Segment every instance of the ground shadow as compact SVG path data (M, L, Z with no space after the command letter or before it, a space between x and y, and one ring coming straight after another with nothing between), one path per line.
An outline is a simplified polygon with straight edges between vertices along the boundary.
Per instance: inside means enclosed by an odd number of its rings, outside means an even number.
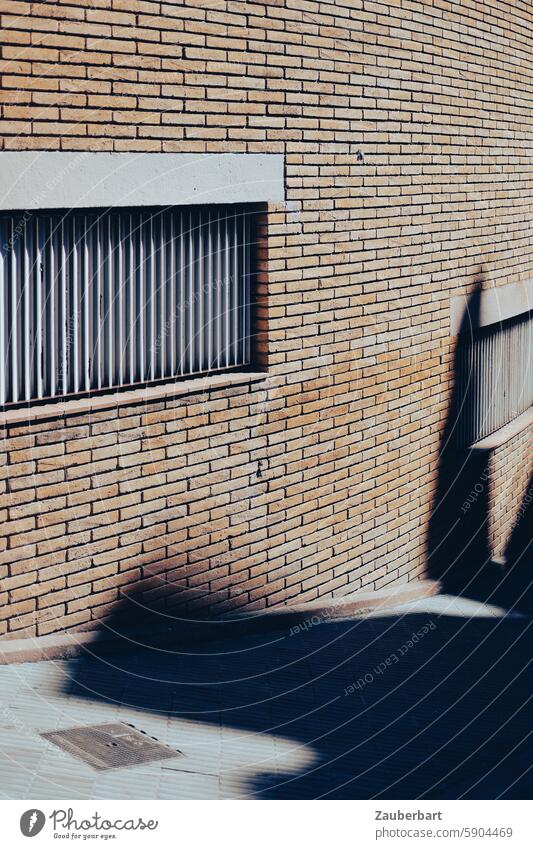
M426 612L343 621L309 622L280 631L196 645L181 641L181 645L89 654L72 662L67 687L68 695L163 715L185 728L178 744L186 759L177 766L189 770L190 728L206 727L237 731L242 771L247 777L238 794L262 798L496 798L528 798L533 790L530 740L531 658L531 620L525 617L475 618ZM257 763L254 741L275 738L288 742L295 765L303 759L310 764L293 770L288 762Z

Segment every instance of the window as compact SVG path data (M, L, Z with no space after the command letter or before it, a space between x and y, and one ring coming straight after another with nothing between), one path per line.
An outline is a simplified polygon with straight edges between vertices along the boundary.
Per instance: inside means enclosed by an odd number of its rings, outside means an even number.
M60 212L8 213L0 215L0 404L12 404L250 366L250 298L253 255L251 250L255 206L208 206Z
M511 421L530 407L533 403L533 310L503 321L462 333L459 337L456 354L457 438L462 445L471 444L491 434Z

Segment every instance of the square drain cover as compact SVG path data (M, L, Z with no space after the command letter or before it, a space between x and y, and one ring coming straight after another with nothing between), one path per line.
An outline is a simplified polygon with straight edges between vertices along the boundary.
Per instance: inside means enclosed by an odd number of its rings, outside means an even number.
M84 761L99 771L122 768L182 756L180 752L160 743L155 739L128 724L120 722L73 728L53 732L41 733L41 737L50 741L62 749Z

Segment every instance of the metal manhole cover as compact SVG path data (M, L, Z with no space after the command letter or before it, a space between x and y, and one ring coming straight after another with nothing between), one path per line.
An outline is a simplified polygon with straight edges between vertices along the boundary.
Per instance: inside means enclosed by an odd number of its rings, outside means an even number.
M182 753L160 743L155 739L128 724L120 722L73 728L53 732L41 733L41 737L53 743L65 751L84 761L99 771L122 768L172 758L180 757Z

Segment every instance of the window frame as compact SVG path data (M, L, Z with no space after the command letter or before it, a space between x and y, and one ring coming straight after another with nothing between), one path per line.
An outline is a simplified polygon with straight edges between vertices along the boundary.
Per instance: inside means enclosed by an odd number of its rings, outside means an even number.
M242 211L253 224L249 231L250 235L247 246L248 280L245 308L246 314L246 331L243 335L246 348L246 356L243 361L232 364L225 363L215 368L207 367L192 371L164 375L120 383L112 382L105 386L100 385L47 395L19 398L15 400L9 400L0 405L6 411L20 407L46 405L110 393L118 397L119 393L136 391L140 390L145 393L152 387L163 387L168 384L174 386L179 383L184 383L218 374L233 374L248 373L255 374L255 354L252 343L254 334L253 329L256 317L252 306L255 301L255 293L257 270L257 253L255 249L255 234L264 205L256 203L235 203L237 204L179 205L171 207L143 207L135 208L142 215L163 215L168 213L183 216L194 211L210 209L218 211L231 208ZM54 209L46 210L37 209L27 213L17 211L0 213L3 217L30 215L30 221L34 215L37 220L47 215L58 218L87 216L99 213L112 217L131 213L132 207L112 207L99 210L89 209L61 210ZM4 343L8 316L2 316L3 337L0 341Z

